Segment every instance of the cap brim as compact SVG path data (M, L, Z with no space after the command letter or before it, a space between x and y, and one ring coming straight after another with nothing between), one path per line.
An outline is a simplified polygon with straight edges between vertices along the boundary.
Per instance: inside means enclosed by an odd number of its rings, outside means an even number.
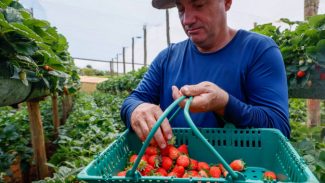
M152 0L152 5L154 8L161 9L166 9L175 7L175 0Z

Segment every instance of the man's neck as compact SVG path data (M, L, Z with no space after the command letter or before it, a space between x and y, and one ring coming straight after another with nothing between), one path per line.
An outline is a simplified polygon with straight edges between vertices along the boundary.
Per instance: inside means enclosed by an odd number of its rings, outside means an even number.
M215 46L209 47L201 47L197 46L197 48L200 52L204 53L208 53L215 52L223 48L233 39L237 32L238 31L229 27L227 27L225 31L220 35L217 38L214 43L217 43L213 45Z

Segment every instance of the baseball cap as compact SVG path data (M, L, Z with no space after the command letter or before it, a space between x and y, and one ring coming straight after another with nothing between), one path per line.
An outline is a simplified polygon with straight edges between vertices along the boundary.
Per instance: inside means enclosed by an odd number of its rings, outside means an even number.
M175 0L152 0L152 5L154 8L161 9L166 9L170 8L175 7Z

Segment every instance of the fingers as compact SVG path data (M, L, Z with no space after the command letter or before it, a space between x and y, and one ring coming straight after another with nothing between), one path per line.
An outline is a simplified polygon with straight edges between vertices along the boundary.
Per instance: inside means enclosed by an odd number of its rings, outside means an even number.
M181 88L180 91L183 95L188 96L197 96L203 94L201 93L205 93L209 92L209 87L207 87L211 84L208 82L202 82L196 85L186 85Z
M144 141L148 136L150 132L163 112L162 111L159 106L153 104L143 103L138 106L133 112L131 116L131 125L133 129L141 140ZM160 148L165 148L167 145L167 139L172 137L172 130L169 123L167 119L164 119L160 126L155 133L153 138L152 138L150 143L152 144L157 143Z
M165 141L166 140L170 140L173 136L172 129L168 120L165 118L160 127L164 136ZM161 116L163 112L162 111L158 111L156 114L156 117L157 119Z

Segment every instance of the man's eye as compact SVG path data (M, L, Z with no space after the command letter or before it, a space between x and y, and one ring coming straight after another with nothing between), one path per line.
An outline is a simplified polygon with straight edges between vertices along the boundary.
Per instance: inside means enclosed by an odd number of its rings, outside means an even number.
M185 9L181 6L177 6L178 12L183 12L184 10Z
M201 8L205 5L203 4L195 4L194 6L197 8Z

